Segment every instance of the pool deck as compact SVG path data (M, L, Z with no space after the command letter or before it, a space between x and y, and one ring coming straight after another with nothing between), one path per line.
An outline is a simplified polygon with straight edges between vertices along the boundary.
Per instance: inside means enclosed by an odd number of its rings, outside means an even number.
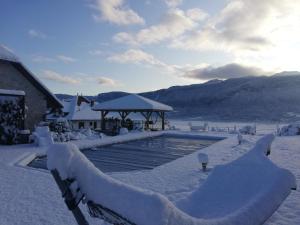
M60 193L52 178L48 172L22 166L21 162L28 162L28 157L32 155L45 154L46 148L39 148L32 145L18 145L16 146L0 146L0 182L1 186L0 205L0 224L11 225L39 225L76 224L70 212L66 209ZM230 135L211 133L203 136L218 137L229 137L225 139L201 150L208 155L209 159L208 172L202 172L197 159L198 152L196 152L171 162L147 171L112 173L110 175L115 178L127 183L143 188L159 192L166 196L175 203L186 196L196 188L203 184L212 169L217 165L228 163L242 155L250 149L259 136L244 136L245 140L241 145L237 145L237 140L236 135ZM299 184L300 176L299 162L300 152L300 140L298 135L294 137L277 137L272 145L271 159L276 162L279 166L290 169L296 176ZM298 204L300 200L299 190L293 192L274 214L266 223L267 225L290 224L300 224L300 205ZM102 140L92 141L86 140L81 146L85 147L87 146L91 147L96 146L100 143L102 145L120 141L120 139L126 141L154 136L159 136L159 132L143 133L125 135L114 138L107 137L107 140ZM100 220L95 220L88 217L90 224L101 224ZM168 131L172 134L185 134L188 132ZM86 207L81 205L83 212L87 215ZM204 133L190 134L202 137Z

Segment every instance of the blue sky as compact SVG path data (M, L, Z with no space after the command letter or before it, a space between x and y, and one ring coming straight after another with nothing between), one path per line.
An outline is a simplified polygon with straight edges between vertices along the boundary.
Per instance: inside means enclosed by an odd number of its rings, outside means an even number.
M210 79L224 79L240 76L270 74L285 70L300 70L297 60L300 47L299 15L300 3L290 0L220 0L216 1L206 0L147 0L143 1L131 0L56 0L49 1L31 0L25 1L3 0L1 4L0 27L0 43L13 51L29 69L55 93L60 93L93 95L103 92L119 90L133 92L149 91L176 85L182 85L203 82Z

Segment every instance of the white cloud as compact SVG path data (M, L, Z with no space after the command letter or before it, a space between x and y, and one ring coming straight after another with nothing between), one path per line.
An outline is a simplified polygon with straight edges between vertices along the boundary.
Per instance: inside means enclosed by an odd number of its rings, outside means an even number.
M169 64L162 61L158 59L152 55L143 51L139 49L130 49L123 53L115 54L108 58L109 61L125 64L129 63L134 64L145 66L150 66L162 69L162 72L176 76L177 78L181 78L185 80L198 80L225 79L249 76L271 75L281 70L266 70L259 67L242 63L231 63L221 66L214 66L204 63L196 65L179 65Z
M159 60L152 55L141 50L137 49L130 49L126 51L126 52L113 55L108 58L109 61L111 61L124 64L127 63L139 64L147 66L151 65L152 66L162 68L167 71L170 72L174 72L175 68L171 65L169 65Z
M182 3L184 1L182 0L164 0L164 1L167 5L169 7L176 7Z
M208 14L201 9L199 8L193 8L186 11L187 18L188 17L193 20L196 21L202 21L208 17Z
M232 64L228 64L221 66L217 67L209 66L204 66L196 69L190 70L186 70L183 75L183 76L187 78L203 80L218 79L224 79L241 77L246 76L251 76L268 75L269 73L257 67L255 67L234 63L230 63Z
M192 33L180 36L172 42L171 46L177 48L189 50L219 50L235 53L245 51L257 52L264 51L268 51L273 48L276 48L280 45L299 38L300 32L298 22L300 19L299 9L300 11L300 2L292 0L270 0L266 1L256 0L230 0L227 4L216 16L210 18L201 29L195 29Z
M145 23L143 18L139 16L136 12L131 9L126 5L125 6L124 0L95 0L93 6L93 8L97 10L100 14L101 15L95 14L94 13L93 18L97 21L106 21L114 24L121 25L139 24L143 24Z
M44 39L48 38L48 36L42 32L37 30L31 29L28 31L28 35L33 38L37 38Z
M57 57L56 55L57 59L65 63L71 63L76 61L76 59L68 56L62 55L57 55Z
M114 80L110 78L106 77L99 77L95 79L97 80L96 81L101 85L106 86L112 86L110 87L118 86L117 82Z
M102 55L105 53L101 50L96 50L98 49L94 50L90 50L88 53L91 55L96 56Z
M53 81L61 83L72 84L72 85L81 83L82 80L78 78L74 78L70 76L66 75L63 75L58 73L51 70L44 70L43 73L42 78Z
M206 17L206 13L199 9L190 10L186 12L178 9L170 9L164 16L158 24L149 27L141 30L136 33L121 32L117 34L113 37L114 41L121 43L131 44L132 45L149 44L158 43L165 40L172 39L183 34L187 31L194 29L197 25L197 21L199 21L200 17L203 19Z
M39 55L35 55L32 57L32 61L38 63L43 63L54 62L57 61L53 58L45 56Z

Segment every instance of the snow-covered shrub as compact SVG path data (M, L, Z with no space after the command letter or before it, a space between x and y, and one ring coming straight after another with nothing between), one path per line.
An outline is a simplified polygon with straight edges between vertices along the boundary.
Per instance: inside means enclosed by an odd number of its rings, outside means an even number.
M121 129L120 127L119 134L121 135L128 134L128 129L123 127Z
M256 133L256 125L250 126L252 125L247 125L245 126L240 129L239 130L240 133L246 135L255 135Z
M23 129L24 125L25 114L24 101L24 97L22 96L0 96L0 144L14 144L18 143L18 135L19 131Z
M52 131L52 135L55 142L64 142L69 141L71 140L70 133L71 133L70 126L68 122L65 118L60 117L56 119L56 120L49 123L50 130Z
M277 131L279 136L291 136L300 135L300 122L295 122L295 123L287 125L288 126L284 126Z
M33 139L36 144L41 147L50 145L54 143L53 137L51 132L50 131L48 126L37 126L35 129L35 130L32 135L31 139Z

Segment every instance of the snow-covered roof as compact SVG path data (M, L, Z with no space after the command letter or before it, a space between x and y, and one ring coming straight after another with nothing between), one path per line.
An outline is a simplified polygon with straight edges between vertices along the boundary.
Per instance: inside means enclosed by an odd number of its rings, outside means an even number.
M18 90L14 90L0 89L0 94L7 95L17 95L24 96L25 94L25 92L23 91Z
M100 112L94 111L92 109L90 104L85 102L81 102L81 103L78 107L78 97L80 96L74 96L74 97L67 99L65 99L61 101L64 107L62 108L63 112L68 114L64 117L64 118L71 121L78 120L100 120L101 115ZM55 114L49 114L46 118L50 120L59 118Z
M94 111L92 109L89 103L82 102L80 106L77 106L70 120L100 120L101 117L100 112Z
M97 104L93 108L93 110L99 111L103 110L114 111L127 111L125 110L132 111L172 111L173 109L172 107L147 98L141 96L136 94L131 94L126 96L116 99Z
M10 61L19 62L19 60L17 56L7 47L3 45L0 44L0 59L6 60Z

